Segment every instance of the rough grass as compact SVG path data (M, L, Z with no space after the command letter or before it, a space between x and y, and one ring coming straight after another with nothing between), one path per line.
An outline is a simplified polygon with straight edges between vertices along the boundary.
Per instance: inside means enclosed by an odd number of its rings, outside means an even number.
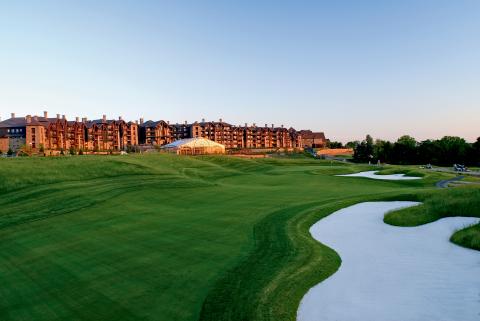
M403 209L389 213L384 217L384 221L389 224L397 226L415 226L432 222L445 217L459 216L472 217L480 217L480 189L472 186L465 186L428 192L419 194L417 199L424 203L420 205ZM480 238L480 227L477 225L458 231L452 235L451 241L461 246L479 250Z
M461 230L455 232L450 239L454 243L462 246L480 251L480 223L465 228Z
M377 174L379 175L400 174L405 174L405 176L418 177L423 177L427 174L426 173L425 171L418 168L419 167L407 166L409 167L404 166L400 167L401 166L391 167L389 166L385 168L380 170Z
M308 288L334 273L340 262L336 253L311 238L307 230L317 220L340 208L369 199L411 199L421 190L428 190L437 174L412 183L367 180L332 176L339 173L367 170L367 166L342 164L301 157L290 158L244 159L225 157L180 157L168 155L143 155L139 156L97 156L42 158L0 159L0 320L198 320L200 316L204 320L294 320L299 301Z

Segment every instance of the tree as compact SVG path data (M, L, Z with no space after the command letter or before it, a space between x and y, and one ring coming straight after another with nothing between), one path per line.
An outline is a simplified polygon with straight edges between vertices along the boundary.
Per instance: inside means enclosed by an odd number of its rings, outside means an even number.
M71 155L75 155L76 153L76 151L74 147L72 146L70 146L69 151L70 156Z
M45 149L44 150L44 145L42 144L40 144L39 152L42 153L44 153Z
M442 165L447 165L449 166L455 163L460 164L465 164L467 160L467 155L471 147L463 138L452 136L446 136L438 141L438 145L440 149L441 155L439 162Z
M391 162L392 156L393 145L391 142L378 139L377 139L373 147L373 160L375 161L379 161L385 163Z
M84 153L82 148L80 148L79 151L78 155L79 153L79 155L83 155Z
M7 155L10 156L11 156L15 153L13 151L9 146L8 152L7 150Z
M64 150L65 149L61 148L60 153L60 155L65 155Z
M418 143L413 137L406 135L399 137L399 139L393 144L392 162L398 164L415 164L419 163L417 156L417 147Z
M479 164L480 166L480 137L478 137L476 141L472 145L470 160L470 163L478 166Z
M439 160L441 156L441 153L438 145L438 141L426 140L421 142L420 142L418 146L418 153L417 151L419 163L426 164L439 164Z
M369 135L367 135L365 140L358 144L354 147L354 153L353 158L355 162L364 162L371 161L373 158L373 138Z
M360 142L358 141L349 141L351 142L347 142L345 145L346 148L352 148L350 149L356 148L354 147L360 144Z
M337 148L343 148L343 144L340 142L334 141L332 142L328 141L326 145L326 147L334 149Z

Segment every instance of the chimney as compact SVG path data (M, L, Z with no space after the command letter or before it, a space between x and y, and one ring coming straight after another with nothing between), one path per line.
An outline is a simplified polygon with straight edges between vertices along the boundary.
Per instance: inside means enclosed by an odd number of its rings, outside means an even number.
M105 123L106 123L107 119L106 121L106 117L105 113L102 117L102 122Z
M38 121L38 116L35 116L33 117L34 121Z
M245 127L248 127L248 123L245 123Z
M11 113L11 118L15 118L15 113Z
M220 118L219 121L221 124L223 122L222 118Z
M119 116L118 120L119 119L120 122L122 120L122 116Z
M48 112L46 111L42 112L44 113L44 118L48 118Z
M27 115L26 118L26 123L31 123L31 115Z
M76 121L77 123L81 120L80 119L79 117L76 117Z
M167 125L170 125L170 121L167 121Z
M205 122L205 118L202 118L202 122L204 123Z
M60 119L60 114L56 114L56 118L59 119Z
M284 128L284 125L282 123L281 128Z
M265 128L269 127L268 126L268 124L265 124Z
M256 123L253 123L253 127L256 127Z
M66 119L65 115L62 115L62 119L65 120Z
M188 123L186 119L184 123L186 126Z
M144 118L140 118L140 124L143 124L144 122Z
M83 123L86 123L87 122L87 118L85 117L83 117L82 120Z
M139 125L137 124L139 124L138 120L135 120L135 124Z

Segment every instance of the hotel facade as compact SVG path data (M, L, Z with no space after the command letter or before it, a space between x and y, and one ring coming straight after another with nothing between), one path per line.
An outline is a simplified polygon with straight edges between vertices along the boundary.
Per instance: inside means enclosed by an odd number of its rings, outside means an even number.
M0 122L0 151L4 153L10 150L14 152L24 149L34 152L59 151L71 150L89 152L120 151L136 146L152 147L165 145L180 139L200 137L209 139L223 145L228 149L290 149L307 147L322 147L327 142L323 133L313 133L309 131L303 131L307 140L302 139L302 131L298 131L292 128L270 126L244 125L232 125L223 121L204 121L191 123L171 124L167 121L145 121L141 118L134 122L126 122L120 117L116 119L109 119L104 115L102 119L90 120L86 118L76 118L73 122L58 114L52 118L48 117L48 113L44 112L43 116L33 116L17 117L13 112L9 119ZM315 140L310 139L312 134L317 134Z

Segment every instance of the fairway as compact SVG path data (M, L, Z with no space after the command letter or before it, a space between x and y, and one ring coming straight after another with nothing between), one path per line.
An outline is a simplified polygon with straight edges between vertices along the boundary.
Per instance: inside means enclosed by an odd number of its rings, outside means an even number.
M435 190L434 182L453 176L445 173L425 173L424 179L408 181L386 181L334 176L374 169L366 165L352 165L317 160L301 156L280 158L240 159L223 156L186 157L153 154L130 156L91 156L50 158L0 159L0 301L0 320L257 320L294 320L299 302L309 288L335 272L341 262L338 254L309 237L308 228L322 217L346 206L369 200L415 200L418 193L426 194Z

